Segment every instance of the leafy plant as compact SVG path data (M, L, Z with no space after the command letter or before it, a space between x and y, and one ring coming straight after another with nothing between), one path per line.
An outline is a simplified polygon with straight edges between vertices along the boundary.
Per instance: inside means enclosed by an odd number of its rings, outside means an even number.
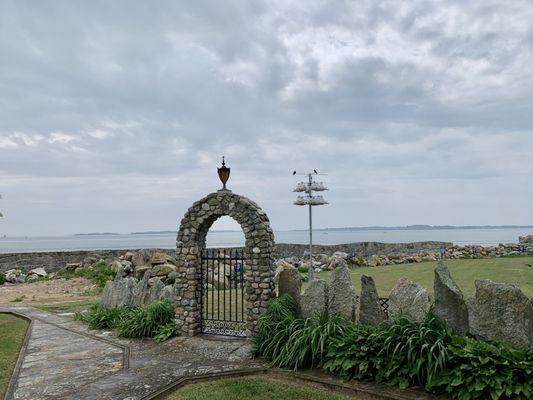
M73 271L66 271L68 270L59 271L57 275L60 277L68 279L79 277L87 278L97 285L99 288L103 289L107 281L114 279L116 273L103 261L99 262L86 267L79 267Z
M163 342L177 334L177 327L175 322L174 321L162 326L158 329L155 336L154 335L154 340L159 343Z
M6 281L6 277L4 273L0 272L0 285L3 285Z
M460 400L509 399L523 400L533 398L533 349L518 349L506 344L486 342L453 335L442 322L431 316L420 324L403 317L387 322L378 327L363 327L338 318L324 316L304 319L299 316L292 298L287 296L270 301L266 312L258 321L257 334L252 341L252 351L255 356L270 359L273 365L284 368L298 369L318 366L327 372L346 379L373 380L403 387L420 386L433 393L448 393L452 398Z
M252 339L252 353L257 356L271 359L273 365L283 368L297 369L317 366L327 350L328 343L333 337L341 336L348 325L346 321L336 317L332 318L325 315L304 319L298 317L297 307L292 297L287 294L270 302L265 313L258 322L258 334Z
M158 341L163 341L176 334L176 326L174 318L174 306L167 298L153 303L147 306L141 307L128 307L106 308L99 304L91 306L87 313L77 313L76 318L87 323L91 329L116 329L120 336L132 338L142 338L144 337L153 338Z
M533 395L533 349L518 349L503 343L491 343L477 340L470 338L456 337L449 349L449 366L432 382L433 388L443 390L450 394L453 398L461 400L482 399L511 399L522 400L531 399Z

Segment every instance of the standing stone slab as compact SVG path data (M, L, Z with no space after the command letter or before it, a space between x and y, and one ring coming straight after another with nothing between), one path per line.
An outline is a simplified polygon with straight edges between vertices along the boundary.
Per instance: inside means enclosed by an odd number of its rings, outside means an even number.
M417 283L405 278L400 278L390 293L389 298L389 316L393 318L402 315L416 322L421 322L426 318L430 308L430 301L428 291Z
M286 268L280 272L279 277L279 296L286 294L288 294L293 297L297 304L300 304L301 290L302 283L301 276L297 268L292 267L290 268Z
M449 326L451 330L460 335L465 335L468 331L468 310L461 291L452 278L446 265L440 260L435 270L434 288L435 300L433 308L433 314L438 318L445 322Z
M101 303L104 307L110 308L131 305L134 303L134 290L137 284L137 280L132 277L122 277L121 275L117 274L115 281L108 281L102 294Z
M359 306L358 313L359 323L363 325L377 326L387 319L387 315L383 310L380 304L379 297L373 278L369 276L363 275L361 277L361 293L359 301Z
M470 332L478 337L489 340L505 341L517 346L533 346L533 307L532 302L517 286L510 284L496 283L489 280L475 280L476 292L472 298L468 299L467 304L469 312Z
M356 294L348 267L345 263L338 263L332 274L332 278L328 288L328 311L330 315L338 315L355 322L356 300Z
M301 296L300 303L300 307L303 318L308 318L317 315L322 315L328 311L328 287L326 282L321 279L315 279L307 288Z

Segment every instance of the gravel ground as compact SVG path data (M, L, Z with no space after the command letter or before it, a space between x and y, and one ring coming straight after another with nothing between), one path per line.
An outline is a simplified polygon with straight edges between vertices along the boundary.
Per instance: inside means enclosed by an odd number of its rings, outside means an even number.
M83 300L89 300L96 297L95 295L97 288L92 282L84 278L74 278L69 280L63 279L57 279L32 283L18 284L13 285L8 283L0 286L0 305L8 306L31 305L47 303Z

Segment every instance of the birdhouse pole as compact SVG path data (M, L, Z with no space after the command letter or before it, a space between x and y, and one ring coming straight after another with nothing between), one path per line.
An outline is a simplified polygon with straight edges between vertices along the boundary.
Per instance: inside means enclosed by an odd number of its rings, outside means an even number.
M297 197L297 200L293 203L296 205L303 206L307 205L309 210L309 260L308 277L310 282L314 280L313 249L313 236L312 213L312 206L329 204L324 200L322 196L317 196L313 195L313 191L321 191L328 190L322 182L315 182L313 179L313 175L326 175L324 174L320 174L314 169L312 173L298 174L299 175L305 175L309 178L307 183L303 182L298 183L293 192L305 192L305 195ZM293 175L297 175L296 171L294 171Z

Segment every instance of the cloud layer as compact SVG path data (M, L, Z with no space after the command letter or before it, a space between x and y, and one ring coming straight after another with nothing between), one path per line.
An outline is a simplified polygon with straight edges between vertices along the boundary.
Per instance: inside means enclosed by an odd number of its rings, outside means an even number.
M231 189L256 199L270 215L274 229L300 228L306 223L304 210L292 206L293 170L317 169L328 173L330 205L317 211L317 226L384 225L420 223L443 224L532 224L533 174L533 7L530 1L408 1L327 1L277 2L267 1L191 2L69 1L37 2L8 0L0 3L0 192L4 219L0 221L0 234L17 235L56 234L95 231L123 231L175 228L190 203L219 186L215 170L223 154L232 168Z

